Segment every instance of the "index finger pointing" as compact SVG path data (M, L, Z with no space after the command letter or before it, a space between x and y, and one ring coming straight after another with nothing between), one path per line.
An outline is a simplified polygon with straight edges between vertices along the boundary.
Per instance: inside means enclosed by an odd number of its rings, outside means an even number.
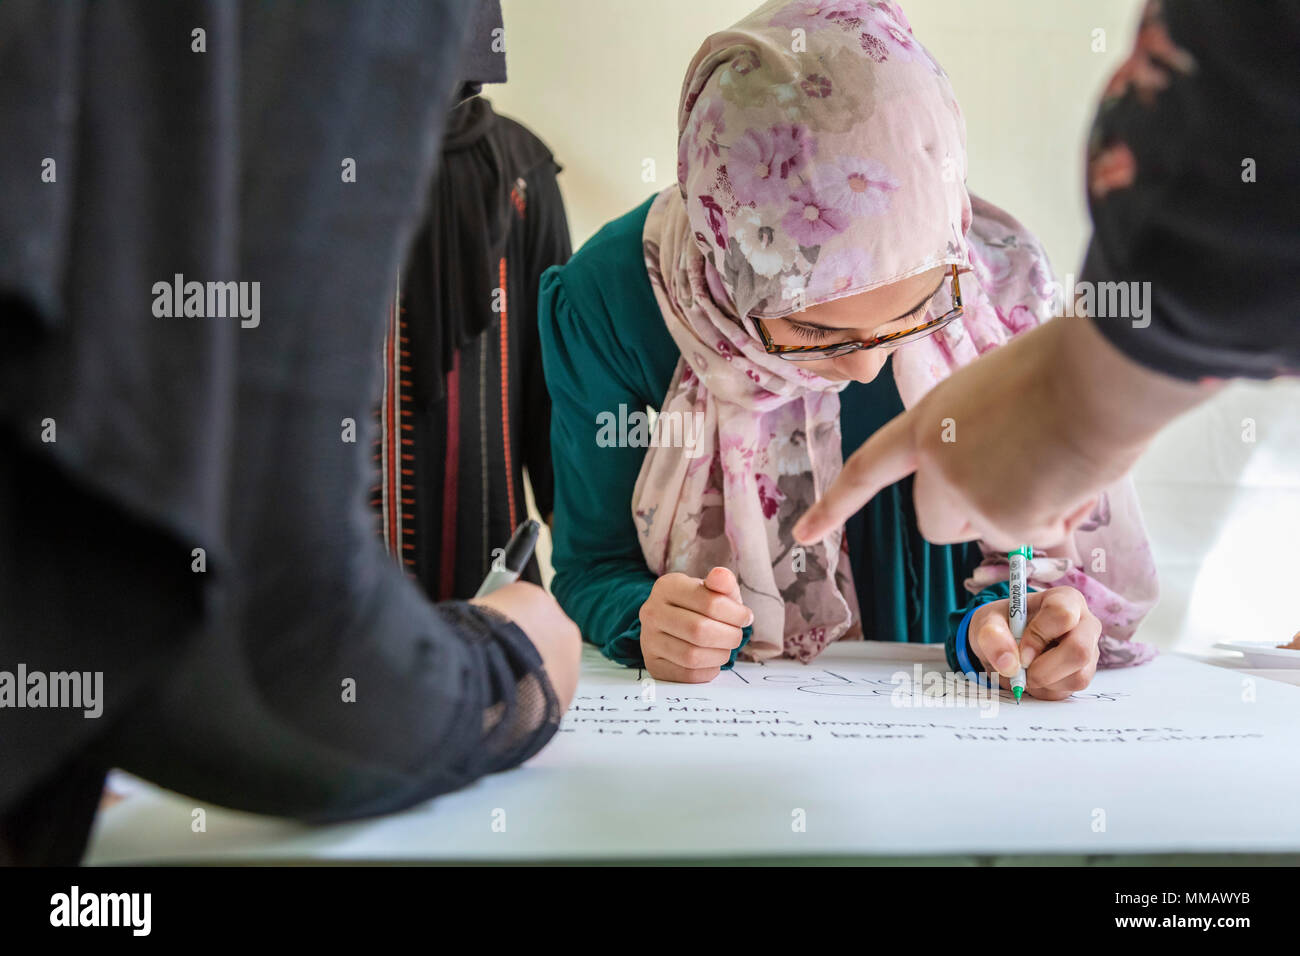
M909 412L905 411L882 427L847 460L840 474L824 494L795 525L792 533L799 543L810 544L820 540L833 529L840 526L882 489L904 478L916 469L915 446L908 420Z

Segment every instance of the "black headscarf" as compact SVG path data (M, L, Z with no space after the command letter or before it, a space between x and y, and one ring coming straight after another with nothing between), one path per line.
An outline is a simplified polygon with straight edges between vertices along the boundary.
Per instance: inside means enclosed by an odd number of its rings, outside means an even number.
M499 0L479 0L473 13L463 49L462 71L463 85L460 100L479 93L483 84L507 82L506 60L503 42L503 18Z
M445 396L445 374L450 371L457 351L483 334L498 319L502 303L494 291L502 285L498 269L511 227L517 183L542 163L553 161L550 152L535 139L504 136L490 102L476 95L455 107L449 116L439 172L431 190L428 212L414 242L402 282L403 304L414 355L429 372L415 376L414 388L417 400L434 404Z

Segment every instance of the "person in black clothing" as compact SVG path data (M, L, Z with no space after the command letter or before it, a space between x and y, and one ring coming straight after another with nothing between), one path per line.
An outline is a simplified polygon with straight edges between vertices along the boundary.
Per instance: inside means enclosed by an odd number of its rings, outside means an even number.
M850 459L836 482L795 528L802 541L817 540L882 489L914 471L917 517L927 538L938 543L980 538L1009 549L1026 540L1059 541L1088 514L1097 491L1126 472L1164 425L1211 396L1227 378L1267 379L1300 374L1300 77L1294 65L1300 42L1300 3L1295 0L1226 4L1212 0L1148 0L1133 53L1108 85L1089 142L1088 189L1094 232L1081 275L1085 290L1108 282L1150 292L1148 315L1101 314L1052 321L961 370L876 434ZM963 429L961 442L941 442L939 422L951 415Z
M488 100L477 93L481 82L504 81L503 57L468 72L460 103L450 112L438 177L430 192L429 207L408 257L383 343L384 391L379 407L378 478L371 496L386 547L435 600L471 597L492 566L494 549L501 548L525 517L525 467L539 512L549 517L554 496L550 450L550 397L544 381L538 337L537 300L539 277L547 267L565 262L571 252L568 226L556 178L559 168L548 148L522 124L496 114ZM542 583L535 556L524 569L523 580Z
M320 822L396 810L526 760L551 738L576 684L578 631L541 589L520 581L479 602L431 603L385 554L365 499L385 304L431 181L473 5L462 0L304 4L274 0L46 4L17 0L0 5L0 358L0 671L101 673L99 717L74 708L0 706L0 862L69 863L79 859L109 767L121 767L199 801ZM158 315L156 284L198 283L181 316ZM202 295L206 283L238 283L248 322Z

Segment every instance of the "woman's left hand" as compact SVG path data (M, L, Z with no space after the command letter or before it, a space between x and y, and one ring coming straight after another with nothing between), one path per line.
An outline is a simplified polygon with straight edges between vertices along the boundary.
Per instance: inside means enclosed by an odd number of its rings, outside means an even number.
M1062 586L1029 593L1026 603L1028 619L1017 657L1017 645L1011 633L1007 613L1008 601L1004 599L980 606L972 616L967 635L971 649L985 665L999 673L1002 688L1008 688L1021 663L1027 668L1027 693L1039 699L1060 700L1088 686L1095 673L1099 652L1100 622L1090 611L1081 593L1072 587Z

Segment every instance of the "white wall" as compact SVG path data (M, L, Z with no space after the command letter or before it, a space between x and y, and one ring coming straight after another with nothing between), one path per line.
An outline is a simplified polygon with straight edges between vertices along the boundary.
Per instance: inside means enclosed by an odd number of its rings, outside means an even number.
M1284 640L1300 628L1300 607L1284 545L1300 531L1300 385L1240 386L1163 434L1136 472L1163 581L1164 597L1143 636L1167 646L1198 650L1223 637ZM576 247L604 223L674 181L676 105L685 67L705 36L729 25L757 6L760 0L503 0L510 83L486 91L498 109L525 122L551 146L565 170L561 179ZM902 0L916 35L947 69L967 119L971 189L1008 209L1040 236L1060 274L1078 271L1089 230L1083 191L1083 144L1101 86L1128 52L1142 3L1137 0ZM1256 442L1243 442L1241 420L1256 419ZM643 181L644 160L654 160L656 181ZM1094 52L1099 30L1104 32L1104 50Z
M486 90L499 110L525 121L550 145L566 169L561 179L577 245L604 223L674 181L676 158L676 107L686 65L707 34L725 28L759 5L758 0L504 0L509 83ZM1128 51L1141 3L1135 0L912 0L902 3L916 35L947 69L967 119L971 188L1015 213L1040 236L1061 273L1080 262L1088 225L1082 187L1083 142L1100 87ZM648 183L641 178L644 159L654 159L658 180ZM1095 29L1105 30L1105 52L1092 52Z
M1148 621L1148 632L1180 650L1201 651L1221 640L1287 640L1300 629L1300 587L1297 583L1296 539L1300 534L1300 384L1293 382L1268 384L1240 383L1163 432L1134 471L1161 576L1162 601ZM1255 441L1249 441L1252 421Z

